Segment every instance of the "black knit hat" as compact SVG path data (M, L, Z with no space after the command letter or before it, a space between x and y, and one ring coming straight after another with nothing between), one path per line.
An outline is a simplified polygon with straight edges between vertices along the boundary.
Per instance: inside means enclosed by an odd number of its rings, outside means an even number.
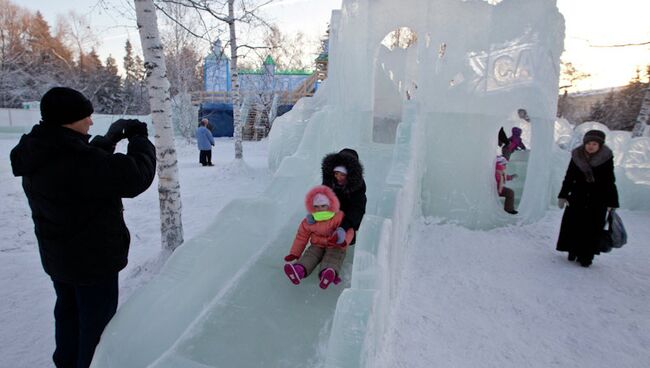
M585 144L589 142L594 141L598 143L602 146L605 142L605 137L606 137L605 133L599 130L591 130L587 132L586 132L583 139L583 144Z
M54 87L44 94L40 102L41 118L43 124L60 125L70 124L83 119L89 116L94 112L92 104L83 94L73 89L65 87Z

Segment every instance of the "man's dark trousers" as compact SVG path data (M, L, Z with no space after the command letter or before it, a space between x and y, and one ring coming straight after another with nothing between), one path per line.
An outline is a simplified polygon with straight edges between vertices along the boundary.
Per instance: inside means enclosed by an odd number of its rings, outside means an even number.
M90 365L96 346L105 327L116 312L118 299L118 275L116 274L92 284L86 285L77 285L53 280L57 298L54 311L55 319L55 333L56 347L53 358L57 368L86 368Z
M212 165L211 158L212 154L212 150L200 150L200 155L199 159L200 163L204 166L207 166Z

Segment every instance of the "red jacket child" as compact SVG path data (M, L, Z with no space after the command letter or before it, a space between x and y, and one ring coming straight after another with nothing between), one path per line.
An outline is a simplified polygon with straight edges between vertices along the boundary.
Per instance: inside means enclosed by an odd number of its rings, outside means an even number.
M289 263L285 265L285 272L294 284L299 284L300 280L308 276L320 262L321 266L320 283L321 288L327 288L331 282L335 281L339 272L346 253L347 247L354 237L354 230L351 228L345 231L340 227L344 215L340 208L340 203L333 191L327 186L320 185L313 188L308 192L305 198L305 207L311 215L301 221L289 254L285 257L285 261L289 262L299 259L295 264ZM305 252L306 244L310 245Z

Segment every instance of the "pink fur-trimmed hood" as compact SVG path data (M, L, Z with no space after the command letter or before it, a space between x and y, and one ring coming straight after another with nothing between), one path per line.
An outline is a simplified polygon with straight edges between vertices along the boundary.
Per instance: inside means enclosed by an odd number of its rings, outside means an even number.
M313 201L314 197L318 194L322 194L326 196L330 203L330 211L335 212L339 212L340 208L340 203L334 192L328 187L323 185L319 185L309 190L305 197L305 207L309 213L315 212L313 205Z

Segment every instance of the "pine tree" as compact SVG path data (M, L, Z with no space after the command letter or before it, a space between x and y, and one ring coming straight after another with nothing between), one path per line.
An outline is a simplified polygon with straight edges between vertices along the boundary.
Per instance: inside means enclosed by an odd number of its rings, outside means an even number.
M103 68L102 77L104 84L101 91L99 92L98 97L105 109L105 112L109 114L118 114L123 104L123 94L121 86L121 79L118 73L116 61L112 56L108 56L105 62L105 67Z

